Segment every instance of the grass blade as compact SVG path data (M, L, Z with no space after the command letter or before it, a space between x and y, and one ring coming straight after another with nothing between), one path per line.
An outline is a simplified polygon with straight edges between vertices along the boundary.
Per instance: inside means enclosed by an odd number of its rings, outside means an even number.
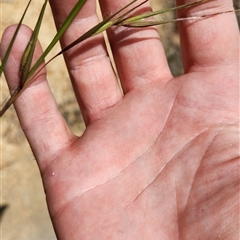
M81 42L104 31L110 27L114 25L133 10L134 9L138 7L148 1L149 0L146 0L124 14L115 20L112 20L114 17L138 0L134 0L128 4L117 12L106 19L102 21L89 30L88 31L73 42L67 46L54 56L42 67L44 67L57 57L62 54L69 50ZM36 74L43 69L41 68Z
M115 23L116 22L111 20L121 12L131 5L138 0L134 0L127 4L126 6L119 10L115 13L104 20L89 30L88 31L73 42L63 49L57 54L53 57L53 59L58 56L69 50L81 42L104 31L115 24ZM145 0L144 2L146 2Z
M64 22L61 26L57 33L49 45L41 56L32 68L28 74L28 78L26 82L27 83L32 76L40 65L44 60L45 58L53 48L62 36L71 23L83 6L85 4L86 0L79 0L74 7Z
M173 11L178 10L183 8L187 8L196 5L201 4L210 0L201 0L196 2L195 2L178 6L171 8L158 11L146 13L139 15L127 18L125 18L118 22L116 22L116 25L119 25L127 27L133 27L137 28L154 26L159 25L170 23L183 21L190 20L197 20L205 18L212 17L216 15L234 12L237 14L240 12L240 9L235 9L227 11L210 14L206 15L198 16L194 16L190 17L173 19L167 20L168 19L164 20L157 21L151 20L143 21L146 19L157 15L166 13L170 11Z
M146 13L131 17L125 18L120 21L116 23L117 25L130 26L135 26L134 22L138 22L141 20L143 20L157 15L166 13L171 11L175 11L180 9L187 8L204 3L205 2L210 1L208 0L198 0L198 1L190 3L177 6L170 8L157 11L151 12ZM142 27L146 26L148 25L144 25Z
M24 18L26 14L32 0L29 0L29 1L20 20L18 24L16 29L12 38L5 54L2 60L2 63L0 67L0 78L2 74L5 66L7 62L7 60L9 56L14 43L20 28Z
M31 37L25 50L22 57L20 68L20 84L19 88L21 89L24 85L27 79L28 74L31 66L34 53L37 41L44 14L48 0L45 0L45 1L42 7L40 14L33 32Z
M47 48L41 56L28 73L26 78L22 87L20 89L20 86L12 93L10 97L3 106L1 110L0 111L0 116L1 118L8 109L14 102L18 97L26 88L30 83L31 82L31 78L37 69L44 60L45 58L52 49L56 44L76 16L83 6L85 4L86 0L79 0L71 11L59 30Z

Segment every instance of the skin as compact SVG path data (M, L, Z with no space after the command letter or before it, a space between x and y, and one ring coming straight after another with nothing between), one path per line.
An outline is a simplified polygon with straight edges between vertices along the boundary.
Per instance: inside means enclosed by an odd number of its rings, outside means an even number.
M59 112L46 80L45 71L38 75L35 80L14 103L22 127L36 158L41 172L49 210L58 239L159 239L163 240L182 239L238 239L239 235L239 93L239 33L234 12L218 15L199 21L183 21L179 26L185 74L174 79L169 69L161 42L155 28L141 29L114 28L108 32L124 93L124 96L119 89L100 35L76 47L65 54L65 58L76 96L86 124L86 130L81 137L74 136ZM90 27L97 23L94 1L89 0L62 40L62 46L68 44ZM10 89L14 89L18 83L18 67L22 52L32 31L28 28L23 26L5 70ZM178 16L203 15L232 9L232 0L214 0L199 6L180 12ZM75 0L50 0L57 27L61 23L74 4ZM129 1L101 0L101 5L104 15L114 12ZM1 55L6 51L6 44L13 34L14 26L5 31L1 46ZM41 49L38 43L35 58L40 55ZM179 0L178 4L187 3ZM145 10L150 5L144 5Z

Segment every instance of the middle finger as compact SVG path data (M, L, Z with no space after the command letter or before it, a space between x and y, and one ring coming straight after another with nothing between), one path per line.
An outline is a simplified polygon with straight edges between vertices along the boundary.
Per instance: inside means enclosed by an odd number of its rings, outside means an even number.
M99 35L91 38L76 46L65 53L64 55L66 63L72 82L78 102L81 108L85 123L88 124L99 118L103 110L113 105L121 99L122 95L117 82L108 57L105 46L103 36ZM65 47L83 34L88 30L99 22L96 10L96 0L88 0L67 30L61 40L62 47ZM77 2L77 0L62 0L60 4L58 0L51 0L50 2L57 28L59 28L66 18L69 13Z

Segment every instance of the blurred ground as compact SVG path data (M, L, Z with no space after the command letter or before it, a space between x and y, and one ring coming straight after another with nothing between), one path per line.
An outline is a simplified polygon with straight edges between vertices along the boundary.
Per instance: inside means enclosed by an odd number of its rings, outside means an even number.
M1 201L0 204L0 221L1 227L0 236L0 240L52 240L56 239L48 214L40 176L36 163L24 135L23 135L13 108L11 108L1 120L1 142L0 146L1 150L0 175L1 179L0 192ZM67 73L62 59L58 58L48 66L48 79L61 111L67 121L75 133L80 135L84 129L84 125L72 92ZM165 47L171 68L174 74L179 76L182 72L181 58L179 48L179 40L175 25L168 24L159 28ZM18 22L26 5L29 0L2 0L0 3L0 18L1 23L0 28L0 37L4 28L9 25ZM40 36L40 40L45 48L54 34L54 25L51 16L50 10L48 9ZM39 12L42 1L33 1L25 22L32 27ZM8 95L8 91L3 79L1 79L1 103ZM152 0L153 9L158 9L163 7L163 2L174 2L168 1Z

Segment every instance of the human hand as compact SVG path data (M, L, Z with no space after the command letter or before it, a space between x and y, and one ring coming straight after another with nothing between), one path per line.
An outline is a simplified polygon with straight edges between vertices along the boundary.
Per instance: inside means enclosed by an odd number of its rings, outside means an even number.
M121 93L104 47L102 36L98 36L66 53L65 58L73 84L77 99L86 123L86 130L81 137L74 136L69 129L59 111L51 93L44 74L40 75L22 94L16 101L15 105L21 124L36 157L42 176L49 210L58 239L225 239L236 239L238 235L239 173L238 125L239 57L239 33L234 13L227 13L193 22L183 22L180 26L180 32L184 65L186 74L176 78L172 77L157 31L153 28L137 29L116 28L109 32L110 40L125 96ZM97 22L94 1L88 1L75 22L71 26L62 41L64 47L74 40ZM15 88L18 76L18 69L11 67L13 62L19 64L22 52L31 32L24 26L14 47L5 72L10 88ZM232 9L232 0L216 0L191 9L184 13L205 14ZM57 26L59 26L76 1L68 0L57 1L50 0ZM129 1L102 0L101 3L103 11L111 14ZM9 29L5 32L2 43L8 42L13 32ZM3 43L1 47L2 54L6 49ZM35 55L40 55L40 45Z

